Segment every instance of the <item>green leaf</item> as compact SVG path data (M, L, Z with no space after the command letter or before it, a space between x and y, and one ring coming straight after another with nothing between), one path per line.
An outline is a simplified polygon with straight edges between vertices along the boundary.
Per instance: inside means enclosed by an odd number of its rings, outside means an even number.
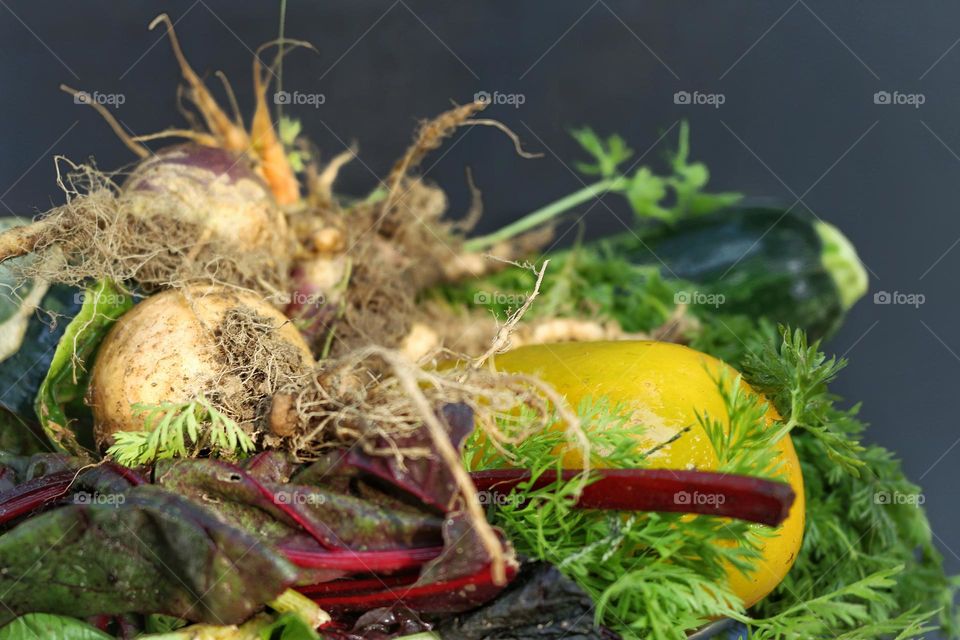
M78 619L58 615L38 613L33 613L19 617L0 629L0 640L29 640L33 639L42 640L112 640L113 637Z
M295 148L296 141L302 130L302 123L299 119L282 116L279 122L278 131L279 138L287 152L287 159L294 171L298 173L303 171L305 164L309 159L309 154L304 150Z
M667 182L662 178L655 176L647 167L640 167L629 181L625 194L636 215L641 218L654 218L672 222L674 215L668 210L658 205L667 196Z
M835 591L799 602L777 614L768 618L750 620L752 640L800 640L816 637L833 637L848 640L872 640L898 633L898 638L921 638L932 628L926 624L935 612L920 612L915 608L911 608L896 616L878 618L869 605L893 608L894 601L890 591L904 567L898 566L882 570L839 588Z
M578 481L567 481L532 490L525 484L515 490L524 500L504 500L489 514L493 522L504 529L520 554L549 562L583 588L595 600L597 621L608 625L627 640L684 640L687 631L695 628L712 616L733 615L743 609L726 582L726 566L732 565L745 569L754 567L758 554L750 538L750 528L742 522L664 513L622 513L574 509ZM626 407L611 406L606 399L584 400L577 410L582 422L592 426L587 432L596 466L619 468L646 466L644 453L636 451L637 424ZM505 417L498 427L508 437L502 445L515 459L514 465L530 470L534 480L547 470L556 470L563 463L556 453L565 436L559 429L528 433L534 414L521 413ZM466 443L466 464L489 468L506 465L503 455L479 431Z
M75 289L61 285L53 285L44 297L39 308L30 318L26 334L18 351L0 363L0 405L23 419L30 421L35 420L34 402L38 391L66 326L80 308Z
M260 631L260 636L261 640L319 640L320 636L311 626L295 613L287 613L281 615L274 621Z
M254 445L252 439L232 420L223 414L205 398L201 397L189 403L165 403L158 405L133 405L136 415L144 417L144 431L122 431L114 434L114 443L107 452L120 464L132 467L152 463L158 460L194 455L205 448L213 456L236 458L253 451Z
M0 589L5 607L0 607L0 625L20 615L39 611L82 617L98 614L159 613L211 624L240 624L290 585L298 573L280 553L189 500L152 485L141 485L119 494L109 494L114 500L68 505L34 516L0 536Z
M109 329L133 304L132 298L104 279L86 290L80 311L69 324L54 353L53 359L35 401L35 410L43 429L57 450L73 455L88 456L89 452L81 443L71 426L71 420L66 414L66 406L83 398L87 385L90 366L97 348Z
M598 175L606 178L616 176L619 166L633 155L633 151L628 147L622 137L615 134L610 136L605 140L601 139L591 128L574 129L571 134L587 153L594 157L595 163L577 163L578 170L587 175Z
M36 453L48 451L47 442L37 426L29 423L20 417L0 407L0 451L20 455L30 455Z
M7 359L18 351L24 340L32 315L40 304L49 286L46 282L38 282L23 278L18 271L27 266L33 260L33 256L28 255L0 263L0 361ZM25 221L15 218L0 218L0 232L22 225Z
M145 630L149 633L167 633L175 631L184 627L187 623L181 619L171 616L159 614L152 614L145 617Z
M279 122L278 133L280 139L284 146L288 147L293 145L300 134L302 130L302 124L300 120L296 118L291 118L287 116L282 116Z
M828 393L827 386L846 365L846 360L826 357L819 349L819 341L809 346L805 333L799 330L794 332L782 327L780 348L767 344L760 353L754 352L745 357L744 367L754 387L770 398L788 421L788 425L802 428L824 443L828 457L847 472L857 475L864 462L858 457L864 450L858 441L841 431L851 417L833 408L835 397Z

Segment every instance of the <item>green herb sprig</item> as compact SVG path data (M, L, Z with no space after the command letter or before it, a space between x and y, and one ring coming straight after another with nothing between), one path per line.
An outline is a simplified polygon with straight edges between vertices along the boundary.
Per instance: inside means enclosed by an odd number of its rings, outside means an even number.
M235 458L253 451L255 443L233 420L232 421L202 396L189 403L164 403L156 405L133 405L135 415L143 416L145 429L141 431L119 431L113 434L114 443L107 452L119 463L129 467L148 464L160 459L194 456L202 450L207 450L213 455Z
M563 467L562 449L570 444L561 430L544 430L506 447L512 458L509 464L486 437L475 435L466 446L468 465L478 469L517 465L531 470L532 483L519 486L515 494L525 498L491 507L490 519L505 530L520 553L551 562L585 589L597 603L597 622L606 624L628 639L648 638L678 640L685 637L683 630L695 628L712 616L733 614L742 611L742 604L726 584L726 567L735 566L745 571L753 570L759 558L756 530L742 522L702 516L692 518L679 514L640 513L632 514L574 509L579 483L569 480L531 491L533 481L548 470L559 471ZM587 398L576 410L588 430L595 465L618 468L640 468L646 466L650 451L638 450L637 439L644 429L625 407ZM763 407L760 400L736 393L727 379L725 387L731 394L730 402L747 438L759 438L756 431L767 431L763 423L745 426ZM738 441L719 441L715 444L729 463L723 468L741 471L751 464L752 455L726 450ZM508 435L524 428L525 413L504 417L503 427Z
M570 133L591 158L590 162L578 162L575 167L582 173L599 179L527 215L491 234L471 239L464 244L465 250L472 252L482 251L545 224L577 206L609 193L621 194L626 199L637 218L641 220L658 220L673 224L685 216L711 212L733 204L741 198L740 194L730 193L707 194L703 190L709 180L709 171L703 163L689 161L689 127L685 121L680 123L678 150L669 157L670 174L658 177L648 166L640 166L628 174L621 171L622 167L635 153L617 133L603 139L590 128L575 129Z
M956 637L955 582L946 577L924 512L918 505L880 500L878 496L920 496L920 489L907 480L894 456L879 446L859 444L863 425L856 417L856 408L842 411L827 387L845 362L828 358L801 333L782 330L777 341L768 326L756 327L739 342L747 382L766 393L784 419L768 427L766 401L744 391L737 378L721 376L716 380L728 413L729 431L721 428L721 416L703 416L697 428L705 428L724 471L768 476L779 471L770 465L769 451L778 438L789 431L801 461L805 482L807 524L803 546L793 567L779 587L747 614L726 583L727 566L755 570L760 556L756 546L768 529L715 518L649 513L628 515L574 509L576 483L561 483L535 490L520 486L525 500L491 506L490 519L505 530L520 553L552 562L582 586L597 602L597 620L629 639L680 640L711 617L730 616L747 623L758 640L804 640L813 636L862 640L884 637L922 638L936 620L950 637ZM586 401L577 409L585 424L602 426L589 431L596 464L645 467L644 455L632 445L641 429L622 408L601 401ZM506 448L516 457L512 463L531 469L534 477L562 467L563 432L547 430ZM476 468L507 462L483 439L467 445ZM524 415L510 416L515 431L524 428Z

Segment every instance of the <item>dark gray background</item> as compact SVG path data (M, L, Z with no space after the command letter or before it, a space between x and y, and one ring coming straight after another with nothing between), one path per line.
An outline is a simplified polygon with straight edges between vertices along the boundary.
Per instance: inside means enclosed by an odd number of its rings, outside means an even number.
M488 230L582 185L568 165L579 155L566 130L587 123L604 132L619 132L654 164L674 144L676 129L660 139L682 117L691 122L694 157L709 164L716 188L804 204L851 236L872 273L872 290L924 294L922 307L875 305L870 296L858 305L829 347L852 361L835 389L849 399L864 401L863 415L873 424L870 439L899 451L910 476L922 482L936 537L952 571L960 570L960 518L954 508L960 456L955 416L960 368L956 274L960 264L958 198L960 185L960 5L944 2L630 2L617 0L430 2L420 0L328 2L290 1L287 36L312 40L320 53L294 52L285 63L285 89L325 95L323 106L290 108L328 156L357 140L361 158L346 169L341 186L347 192L367 192L408 144L416 121L483 91L524 95L521 107L500 106L487 111L517 129L528 147L547 154L536 162L515 157L508 141L491 130L469 129L426 162L429 177L451 191L454 211L467 208L462 169L470 164L485 195L488 212L480 230ZM130 130L143 133L183 124L173 108L177 73L167 41L145 29L152 16L166 10L175 19L187 54L199 71L223 70L231 78L243 105L249 106L251 49L277 35L277 3L194 0L171 2L45 2L0 0L0 213L30 214L58 201L51 157L60 153L78 161L93 155L102 167L114 168L133 159L96 115L57 90L60 82L127 98L116 114ZM612 198L582 209L594 234L621 229L629 217L621 202ZM678 90L724 94L721 108L673 104ZM874 104L875 91L923 94L923 106Z

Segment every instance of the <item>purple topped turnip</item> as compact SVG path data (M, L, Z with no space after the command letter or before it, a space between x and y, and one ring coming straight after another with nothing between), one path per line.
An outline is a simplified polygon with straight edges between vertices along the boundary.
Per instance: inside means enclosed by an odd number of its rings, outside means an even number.
M205 235L212 236L242 251L268 248L286 235L286 222L266 184L254 170L249 158L221 148L207 147L192 142L166 148L140 163L124 183L120 197L130 214L139 218L170 217L198 227Z

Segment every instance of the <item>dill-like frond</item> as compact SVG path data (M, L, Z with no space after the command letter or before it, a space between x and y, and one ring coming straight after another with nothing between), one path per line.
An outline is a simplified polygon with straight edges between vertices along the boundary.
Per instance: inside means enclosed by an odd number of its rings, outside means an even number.
M160 459L193 456L206 449L210 454L225 457L237 457L252 451L255 445L250 437L234 422L201 396L190 403L164 403L157 405L133 404L135 415L144 417L144 431L119 431L113 434L114 443L107 452L119 463L129 467L148 464Z

